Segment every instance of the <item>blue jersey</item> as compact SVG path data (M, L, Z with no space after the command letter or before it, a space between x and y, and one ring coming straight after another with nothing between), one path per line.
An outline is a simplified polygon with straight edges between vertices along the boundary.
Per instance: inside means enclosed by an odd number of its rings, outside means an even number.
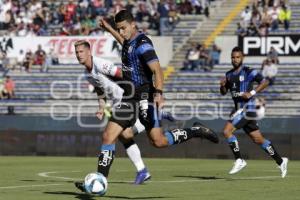
M253 86L255 82L260 83L264 79L262 75L257 70L253 69L250 68L246 66L242 66L241 70L239 72L235 72L234 69L231 70L226 73L226 85L225 87L230 90L235 106L235 110L242 108L246 105L246 110L251 110L255 109L255 100L256 99L252 98L246 100L241 97L242 93L247 92L251 92L249 91L253 90Z
M153 85L153 81L152 78L153 74L151 70L148 65L150 63L154 61L158 61L158 58L156 54L151 40L143 33L139 33L134 39L130 40L125 40L123 44L122 53L122 64L123 80L132 82L135 86L137 88L144 85ZM125 92L129 89L124 88Z

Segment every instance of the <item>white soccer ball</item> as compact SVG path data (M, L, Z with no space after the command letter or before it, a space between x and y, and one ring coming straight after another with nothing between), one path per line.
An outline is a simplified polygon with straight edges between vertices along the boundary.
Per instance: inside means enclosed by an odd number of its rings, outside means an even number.
M102 196L106 193L108 187L108 183L106 177L100 173L96 172L92 172L94 173L89 173L85 178L84 182L84 186L86 190L87 193L93 194L97 195Z

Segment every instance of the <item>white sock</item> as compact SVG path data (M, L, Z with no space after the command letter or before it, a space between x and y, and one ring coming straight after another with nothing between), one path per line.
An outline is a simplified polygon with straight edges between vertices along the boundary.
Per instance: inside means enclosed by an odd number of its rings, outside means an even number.
M128 148L126 150L127 154L129 158L132 162L136 168L138 172L139 171L140 171L145 168L145 166L141 156L141 153L138 146L136 145L138 144L134 144L132 145Z

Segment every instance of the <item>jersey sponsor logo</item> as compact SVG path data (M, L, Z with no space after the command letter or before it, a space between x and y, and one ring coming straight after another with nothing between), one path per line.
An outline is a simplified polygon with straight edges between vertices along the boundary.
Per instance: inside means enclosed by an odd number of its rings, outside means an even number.
M240 82L244 81L244 76L242 75L240 76L239 77L239 81L242 81Z
M132 53L133 49L133 46L129 46L128 51L128 53Z

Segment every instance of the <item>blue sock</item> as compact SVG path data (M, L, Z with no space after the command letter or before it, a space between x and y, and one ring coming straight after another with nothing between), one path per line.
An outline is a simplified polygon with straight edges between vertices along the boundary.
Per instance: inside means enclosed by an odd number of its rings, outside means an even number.
M167 138L169 146L174 144L174 139L172 133L168 131L167 130L164 134Z
M102 144L104 145L100 146L99 150L100 148L100 151L108 150L111 151L115 151L115 144Z

